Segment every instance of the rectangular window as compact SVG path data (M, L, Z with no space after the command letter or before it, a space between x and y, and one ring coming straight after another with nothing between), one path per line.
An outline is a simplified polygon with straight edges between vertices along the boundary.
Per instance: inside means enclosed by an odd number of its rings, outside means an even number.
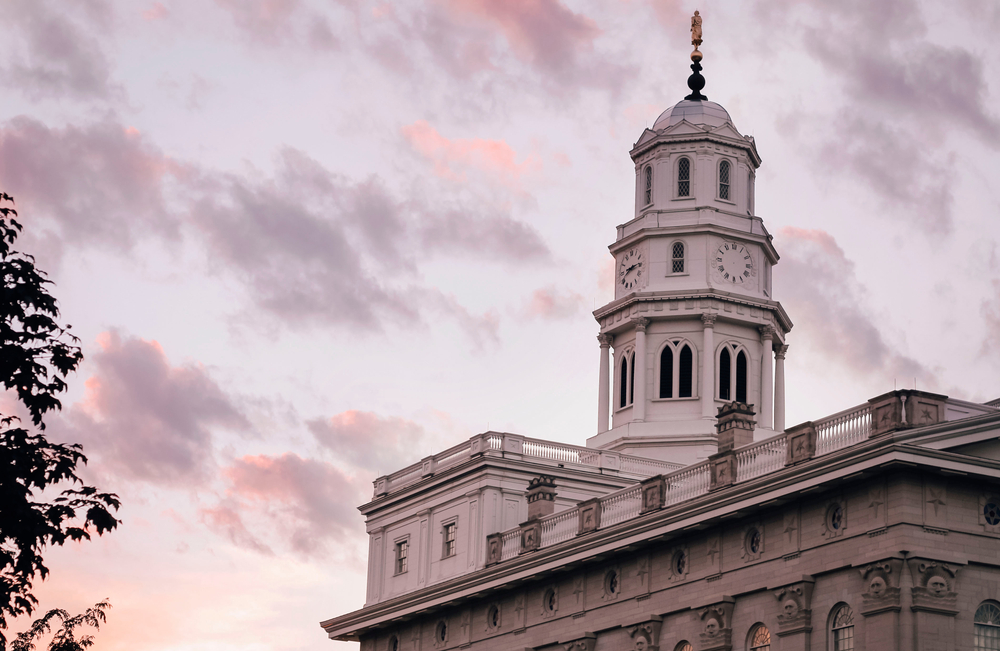
M456 552L456 534L457 524L454 522L444 524L443 533L443 558L452 557Z
M396 543L395 550L395 574L401 574L407 572L408 566L408 562L407 558L408 554L408 540L403 540Z

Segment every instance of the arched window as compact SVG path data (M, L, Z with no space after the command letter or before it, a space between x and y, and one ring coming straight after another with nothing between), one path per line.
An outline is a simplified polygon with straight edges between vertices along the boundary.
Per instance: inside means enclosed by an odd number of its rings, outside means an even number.
M748 198L747 203L747 212L752 215L754 210L754 182L753 173L748 169L747 180L747 194Z
M728 347L722 350L720 354L719 369L719 399L726 401L731 400L731 359Z
M644 179L645 183L644 198L644 205L652 204L652 198L653 186L652 182L653 178L652 166L647 165L644 170Z
M724 160L720 162L719 169L719 198L728 201L730 200L730 178L731 166L729 161Z
M684 345L681 349L679 357L679 365L678 380L679 388L678 396L684 398L693 396L693 354L690 346Z
M673 348L668 344L664 348L660 356L660 375L659 398L673 398Z
M635 371L635 367L636 363L634 351L631 356L630 362L629 389L629 398L628 403L631 404L634 402L634 393Z
M691 187L690 183L691 169L690 159L683 157L678 160L677 175L677 197L684 197L690 196Z
M747 401L747 357L745 351L740 351L736 358L736 372L735 385L736 401L746 403Z
M770 643L771 639L770 632L764 624L758 623L752 628L748 637L748 642L747 646L750 651L770 651Z
M685 640L678 643L673 651L694 651L691 643Z
M996 602L988 601L983 603L978 607L974 619L974 631L975 635L974 648L978 650L989 650L993 651L1000 650L1000 606Z
M830 621L830 647L831 651L851 651L855 648L854 643L854 622L852 609L846 604L841 604L834 608L833 614Z
M671 267L672 273L684 273L685 269L685 246L683 242L675 242L672 246L672 265Z
M619 407L623 408L627 406L628 386L628 362L627 355L623 355L621 362L619 395L620 393Z

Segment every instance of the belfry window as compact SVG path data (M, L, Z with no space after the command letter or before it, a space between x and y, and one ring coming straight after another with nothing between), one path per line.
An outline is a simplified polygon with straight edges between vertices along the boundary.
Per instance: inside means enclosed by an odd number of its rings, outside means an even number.
M653 171L651 166L647 165L644 170L644 179L645 183L644 198L644 205L652 204L653 182Z
M730 385L731 375L731 356L728 348L723 348L720 355L719 368L719 399L726 401L731 399Z
M623 355L621 362L620 374L619 401L619 408L623 408L627 406L628 388L628 360L626 355Z
M690 346L684 345L680 351L679 360L679 379L678 396L682 398L693 397L693 355Z
M748 171L747 179L747 190L748 194L747 207L748 214L752 215L754 210L754 180L752 172Z
M745 352L741 351L737 354L736 363L736 376L735 381L736 401L743 403L747 403L747 357Z
M719 198L728 201L730 200L730 188L731 166L729 162L725 160L722 160L719 166Z
M672 247L672 254L671 267L672 273L684 273L685 269L685 247L683 242L675 242Z
M634 353L632 353L630 361L630 365L629 386L629 398L628 403L633 405L634 399L634 392L635 370L635 366L636 362Z
M684 197L690 196L690 180L691 170L690 159L683 157L678 160L677 175L677 196Z
M724 401L736 401L746 403L748 399L749 375L749 357L747 352L734 342L723 344L718 354L718 399Z
M660 379L659 398L664 399L673 397L673 350L669 344L663 348L660 358Z
M978 649L994 651L1000 650L1000 606L996 602L988 601L982 603L975 612L974 621L974 648Z

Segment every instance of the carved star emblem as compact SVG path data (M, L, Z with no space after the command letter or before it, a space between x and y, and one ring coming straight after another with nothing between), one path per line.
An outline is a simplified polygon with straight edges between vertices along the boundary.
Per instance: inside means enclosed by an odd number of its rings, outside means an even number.
M929 409L925 408L921 411L921 415L922 419L926 422L931 420L932 418L931 413L930 415Z
M573 594L576 596L577 603L581 598L581 596L584 590L583 587L583 580L578 578L575 583Z
M648 573L648 570L646 566L646 560L642 559L640 562L636 571L636 576L640 578L640 584L644 585L645 578Z
M934 513L936 517L938 514L938 507L946 505L940 492L933 488L929 488L928 491L930 493L931 499L927 500L927 503L932 504L934 508Z
M882 498L881 490L870 491L870 500L869 507L874 509L874 517L878 517L879 508L884 502Z
M785 522L785 527L783 531L786 535L789 543L792 542L794 535L798 528L796 525L796 520L792 518Z
M888 411L884 412L880 420L881 423L885 423L889 421L890 419L890 414Z
M710 558L710 562L714 564L715 562L715 557L718 553L718 539L713 539L709 544L707 554Z

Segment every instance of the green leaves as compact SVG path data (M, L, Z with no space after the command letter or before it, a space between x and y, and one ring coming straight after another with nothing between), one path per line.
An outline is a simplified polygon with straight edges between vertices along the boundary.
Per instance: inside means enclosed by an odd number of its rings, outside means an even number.
M90 538L92 533L102 534L115 528L119 521L111 514L121 506L117 496L85 485L76 473L78 465L88 462L79 444L54 444L45 437L44 415L62 405L56 395L66 390L66 377L77 369L84 358L77 337L58 323L59 311L44 272L35 268L33 257L11 249L23 226L13 219L18 213L3 202L13 203L11 196L0 192L0 386L15 393L28 412L37 433L22 428L17 417L0 415L0 630L7 629L7 616L31 615L38 602L31 592L36 575L43 579L50 573L41 556L46 547ZM35 622L30 630L20 635L12 647L15 651L33 650L37 631L48 632L52 618L59 617L64 623L49 647L50 651L67 651L90 647L93 637L73 638L73 629L83 623L97 627L109 605L106 600L73 619L63 610L53 610ZM40 498L62 488L50 502ZM6 647L6 637L0 632L0 651Z

